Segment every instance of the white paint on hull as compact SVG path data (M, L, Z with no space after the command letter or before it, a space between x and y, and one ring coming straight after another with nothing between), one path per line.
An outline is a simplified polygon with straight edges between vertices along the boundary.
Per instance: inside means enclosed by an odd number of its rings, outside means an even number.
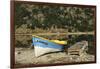
M40 46L34 46L35 50L35 56L37 57L42 55L46 53L52 52L61 51L60 49L48 48L38 47Z

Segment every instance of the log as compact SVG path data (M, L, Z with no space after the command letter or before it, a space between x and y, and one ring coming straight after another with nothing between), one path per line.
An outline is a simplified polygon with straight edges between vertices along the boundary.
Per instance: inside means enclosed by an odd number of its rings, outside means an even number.
M35 33L31 34L33 33L28 34L24 33L26 34L20 33L15 33L15 35L18 35L16 36L21 35L30 35L28 36L37 35L94 35L94 32L75 32L71 33L73 32L70 32L66 33L58 33L60 34L56 33Z

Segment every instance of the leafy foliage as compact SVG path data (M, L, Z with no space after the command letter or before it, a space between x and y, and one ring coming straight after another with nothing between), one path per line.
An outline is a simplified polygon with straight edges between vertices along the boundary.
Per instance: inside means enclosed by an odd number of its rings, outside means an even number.
M69 31L74 30L75 32L80 31L84 32L85 31L93 31L94 29L93 30L94 20L94 8L90 8L82 7L84 8L78 7L72 7L62 6L46 5L37 5L39 4L35 5L29 4L20 3L16 3L15 6L16 6L15 9L15 28L17 29L21 27L22 27L23 24L25 24L28 26L25 28L33 30L36 28L47 29L53 27L65 29L68 29Z

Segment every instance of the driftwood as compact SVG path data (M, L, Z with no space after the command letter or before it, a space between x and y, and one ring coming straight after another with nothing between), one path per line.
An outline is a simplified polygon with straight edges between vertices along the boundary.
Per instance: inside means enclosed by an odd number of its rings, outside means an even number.
M14 34L18 36L25 35L94 35L94 32L68 32L66 33L35 33L31 34L33 33L29 34L17 33Z
M86 51L88 48L88 42L86 41L80 41L82 42L78 42L72 46L68 48L68 55L77 55L81 56L85 51L86 53Z

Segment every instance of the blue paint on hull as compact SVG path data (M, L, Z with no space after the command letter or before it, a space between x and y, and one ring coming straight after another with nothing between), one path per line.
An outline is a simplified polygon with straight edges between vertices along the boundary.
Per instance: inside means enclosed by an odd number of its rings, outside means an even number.
M48 40L42 39L34 36L32 39L34 47L35 46L36 46L44 48L51 48L56 49L63 50L63 46L55 43Z

